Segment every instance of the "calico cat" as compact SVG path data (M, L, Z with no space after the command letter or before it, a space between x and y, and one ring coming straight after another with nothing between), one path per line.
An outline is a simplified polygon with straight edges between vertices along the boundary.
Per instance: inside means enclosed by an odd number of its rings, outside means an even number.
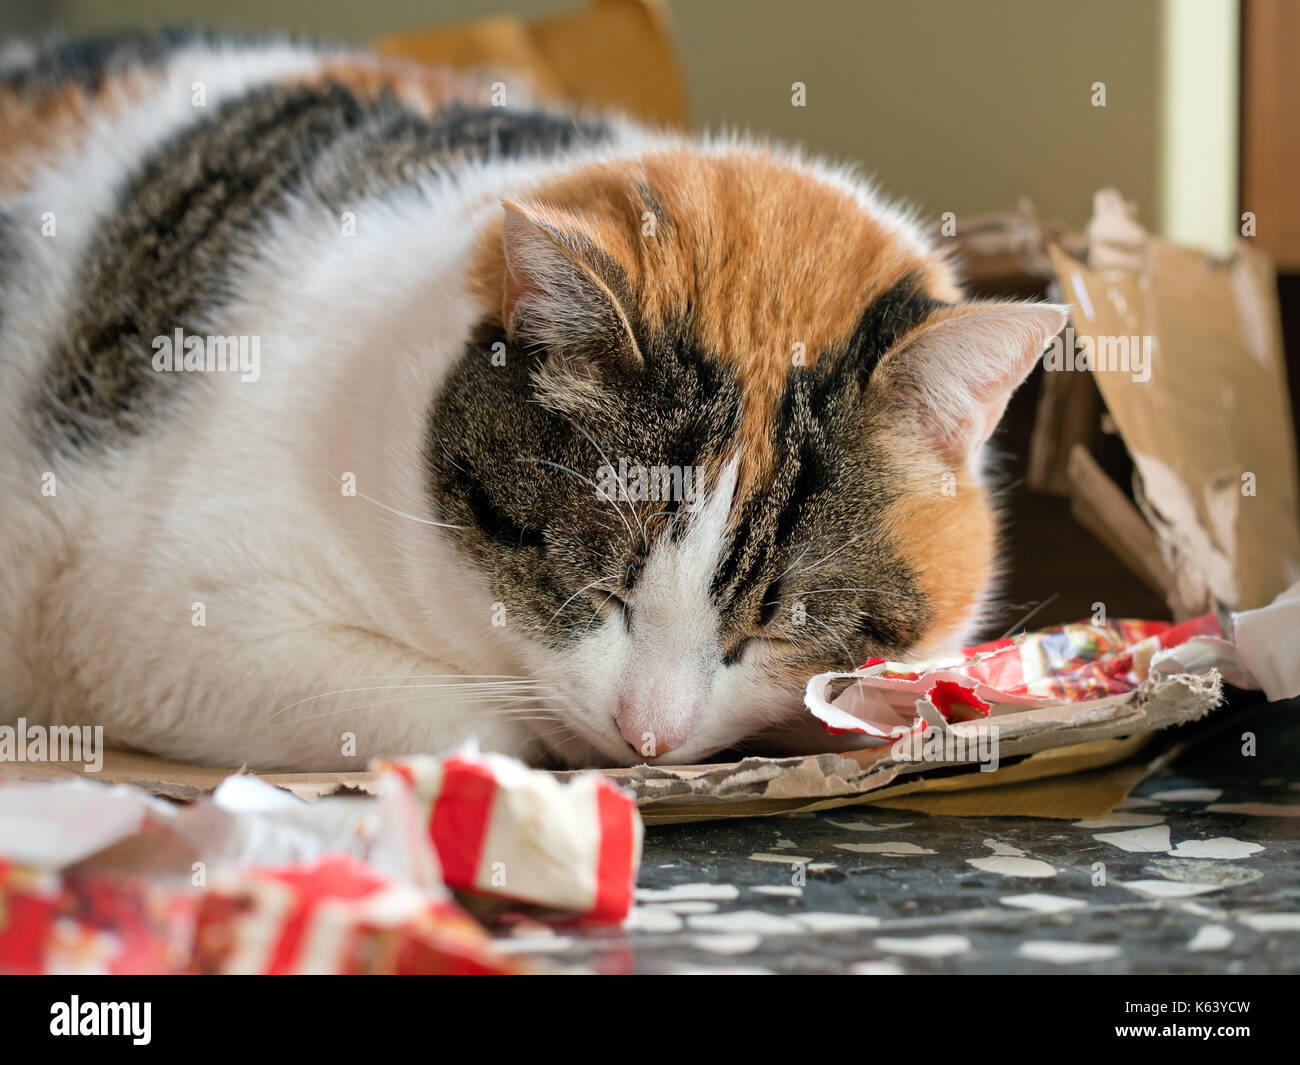
M103 725L107 742L197 763L304 770L364 768L368 756L443 749L467 739L550 766L688 763L779 737L810 749L800 698L808 675L877 657L917 658L961 645L987 605L995 558L995 516L979 457L1011 394L1065 320L1058 306L966 300L950 266L914 223L849 172L760 142L651 131L628 121L497 99L481 80L343 52L179 33L3 50L0 70L0 719Z

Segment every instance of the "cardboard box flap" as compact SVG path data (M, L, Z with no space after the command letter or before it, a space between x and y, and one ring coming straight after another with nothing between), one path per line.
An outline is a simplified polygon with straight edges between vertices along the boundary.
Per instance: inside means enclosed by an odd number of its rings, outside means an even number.
M1071 306L1076 351L1092 351L1093 375L1134 461L1138 503L1159 537L1174 583L1170 605L1179 619L1222 607L1246 609L1262 606L1300 577L1300 495L1273 271L1266 258L1244 243L1226 263L1144 234L1114 194L1099 194L1089 265L1054 247L1052 255L1062 289ZM1066 343L1064 358L1078 357Z
M433 65L523 74L539 96L598 110L615 109L653 125L678 126L686 124L687 110L684 82L676 56L666 6L659 0L596 0L581 9L531 21L503 14L455 26L385 35L373 43L377 52Z

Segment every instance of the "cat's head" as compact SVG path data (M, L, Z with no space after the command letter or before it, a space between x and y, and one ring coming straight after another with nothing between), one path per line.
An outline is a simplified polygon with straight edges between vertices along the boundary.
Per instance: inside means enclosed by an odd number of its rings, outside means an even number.
M882 210L849 181L761 152L662 153L633 163L590 166L504 205L475 265L473 287L485 310L467 351L434 400L426 445L428 483L442 520L504 608L502 632L564 703L550 749L568 763L694 762L796 718L809 674L853 667L871 656L897 659L950 647L968 634L984 603L995 561L995 522L976 459L1012 393L1065 320L1060 307L963 301L947 266L897 214Z

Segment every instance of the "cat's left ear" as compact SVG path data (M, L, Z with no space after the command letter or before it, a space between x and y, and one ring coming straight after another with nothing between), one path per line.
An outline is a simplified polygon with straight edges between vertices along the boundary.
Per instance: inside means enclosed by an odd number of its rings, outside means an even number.
M1066 326L1069 308L1051 304L1004 302L962 304L945 317L915 331L886 357L891 369L882 383L889 390L890 400L907 404L944 456L955 462L966 462L992 435L1003 415L1010 396L1024 380L1050 342Z
M606 366L633 373L644 364L627 312L593 262L601 258L587 237L525 206L505 201L501 243L506 261L501 313L510 341L543 350L559 367L597 376Z

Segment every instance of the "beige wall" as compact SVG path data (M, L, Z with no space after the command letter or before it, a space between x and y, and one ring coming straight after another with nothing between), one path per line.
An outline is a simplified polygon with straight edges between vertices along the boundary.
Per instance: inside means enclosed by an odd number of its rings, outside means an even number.
M694 93L697 119L709 124L731 121L809 144L820 151L860 162L892 193L912 199L930 213L988 211L1029 195L1045 217L1086 220L1095 187L1114 182L1140 204L1144 216L1155 217L1158 182L1157 153L1158 5L1140 0L1033 0L872 2L749 0L744 19L723 18L724 4L688 0L674 5L683 55ZM808 84L807 108L789 106L791 81ZM1091 107L1091 84L1106 82L1107 107Z
M671 4L697 122L710 126L733 125L805 144L817 151L857 162L878 176L886 191L913 200L927 212L975 212L1004 206L1028 195L1044 216L1086 221L1093 189L1108 182L1119 186L1153 225L1161 217L1160 106L1161 0L673 0ZM508 9L529 15L577 5L577 0L93 0L60 0L63 22L72 29L87 30L144 22L201 20L244 27L291 27L358 41L390 29L425 25ZM791 83L807 84L807 107L791 107ZM1092 83L1106 83L1107 107L1091 106Z

